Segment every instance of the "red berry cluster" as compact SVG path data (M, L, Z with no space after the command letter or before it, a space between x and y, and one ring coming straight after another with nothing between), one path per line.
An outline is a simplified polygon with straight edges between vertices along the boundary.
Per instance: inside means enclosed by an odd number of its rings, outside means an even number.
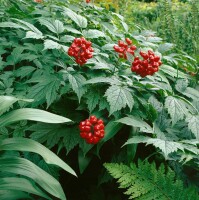
M91 0L86 0L86 3L90 3Z
M120 40L118 41L118 45L114 45L114 47L113 47L115 51L119 53L119 57L122 58L127 59L127 54L126 54L127 52L133 55L134 55L134 51L138 48L134 45L132 45L132 40L131 40L128 38L125 39L126 42L124 42Z
M93 57L93 53L94 51L92 47L91 48L92 43L89 41L88 41L83 37L81 38L75 38L72 44L69 48L68 50L68 54L69 56L73 56L75 59L76 63L80 65L84 65L87 61L89 59Z
M100 140L100 139L104 137L105 132L104 129L104 125L103 120L95 118L97 117L95 116L90 116L90 118L85 120L85 121L80 122L79 128L80 130L80 136L84 139L85 139L88 144L97 144Z
M34 2L38 3L42 3L42 0L34 0Z
M140 50L140 54L143 59L144 60L140 60L140 58L138 56L134 58L134 60L132 64L131 70L132 72L136 72L138 74L142 77L144 77L148 75L152 75L159 70L159 67L162 63L159 56L155 55L153 51L150 50L146 53Z

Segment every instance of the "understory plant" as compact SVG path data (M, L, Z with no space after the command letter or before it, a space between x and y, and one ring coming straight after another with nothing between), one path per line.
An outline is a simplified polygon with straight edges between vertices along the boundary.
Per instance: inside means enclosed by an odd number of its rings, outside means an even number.
M156 163L149 175L153 178L157 176L169 177L165 184L174 183L177 190L193 191L193 198L197 197L199 153L198 149L199 141L199 105L198 70L196 60L184 52L176 51L173 43L166 43L152 31L136 31L131 33L122 15L107 10L84 1L73 4L66 0L49 1L45 0L37 2L29 0L9 0L0 6L0 56L0 93L3 104L12 106L13 111L1 116L0 147L13 142L17 145L9 146L10 150L23 152L16 159L21 159L25 162L32 162L59 180L59 171L53 166L48 167L39 165L43 160L43 153L29 149L29 143L35 144L35 149L45 146L57 154L73 168L78 175L78 179L64 174L60 179L68 199L123 199L128 198L119 192L109 193L106 188L110 187L117 189L103 166L103 162L122 163L121 167L133 174L125 188L133 186L131 194L137 191L140 198L144 199L146 193L139 192L140 179L134 179L140 174L139 167L143 170L142 176L149 171L142 160ZM125 172L119 170L116 175L113 168L121 165L106 165L106 167L115 178L125 178ZM148 176L143 182L149 186L148 191L152 189ZM45 114L39 113L35 116L32 110L42 109ZM158 171L158 165L168 168L168 174L163 170ZM41 194L21 189L21 191L41 196ZM62 199L66 199L61 191L56 197ZM56 117L61 117L65 123L56 122ZM34 176L31 172L28 180L34 181ZM34 155L25 151L39 153L42 157ZM18 120L9 117L14 112ZM194 172L195 179L189 175L190 170ZM9 103L6 96L16 100ZM138 169L136 176L131 169ZM180 180L175 182L174 174ZM163 192L170 194L170 188ZM7 182L14 181L8 176ZM87 181L81 185L79 180ZM42 186L37 183L38 191ZM54 160L52 164L56 164L63 168ZM20 174L19 178L24 178L24 174ZM21 199L15 195L12 199ZM69 172L75 172L71 169L67 168ZM19 104L14 103L20 98ZM31 171L31 165L26 167ZM42 188L49 193L48 188ZM87 177L94 177L94 181ZM9 120L15 124L9 124ZM27 181L21 179L16 181ZM132 168L127 167L131 164ZM52 113L56 114L51 117Z

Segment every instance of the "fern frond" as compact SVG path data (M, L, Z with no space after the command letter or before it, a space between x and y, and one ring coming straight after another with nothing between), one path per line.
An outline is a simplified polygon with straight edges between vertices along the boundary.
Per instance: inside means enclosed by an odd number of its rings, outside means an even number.
M150 164L150 163L138 161L138 167L134 164L131 165L131 167L123 164L108 163L104 164L105 168L106 168L113 178L117 179L121 189L122 188L127 190L123 194L129 195L129 199L144 200L194 200L199 200L199 197L196 190L193 188L184 188L182 180L176 180L175 173L170 169L167 170L167 174L163 165L161 165L157 171L155 163Z

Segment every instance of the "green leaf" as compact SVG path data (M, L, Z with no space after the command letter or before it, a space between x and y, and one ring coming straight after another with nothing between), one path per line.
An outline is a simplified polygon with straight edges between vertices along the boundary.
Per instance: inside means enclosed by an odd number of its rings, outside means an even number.
M47 107L49 107L57 98L58 90L60 86L60 81L54 77L52 76L50 76L49 79L40 79L40 82L37 84L31 87L29 91L28 92L28 97L37 100L34 102L38 102L39 104L40 100L42 103L46 98L47 103Z
M23 120L27 120L38 121L48 123L62 123L71 122L71 120L67 118L41 110L37 109L27 108L22 108L10 112L0 117L0 127L2 127L15 122Z
M177 142L170 141L165 139L165 140L157 138L153 138L142 136L134 136L134 137L129 139L124 145L133 144L146 143L146 145L152 144L153 145L158 148L164 153L165 159L168 159L168 155L173 152L177 151L179 148L182 151L184 151L184 149L183 145Z
M109 87L106 92L105 95L107 98L108 103L109 101L110 107L110 111L109 115L110 115L114 112L120 110L128 105L131 111L134 103L134 101L132 95L129 90L125 87L114 85L113 85Z
M46 146L50 149L59 143L59 142L64 135L66 135L68 130L66 130L66 128L59 125L42 123L38 123L29 127L27 130L32 132L34 132L30 135L31 139L38 141L39 143L43 143L46 142Z
M4 178L0 178L0 190L10 190L23 191L25 192L34 194L42 197L47 199L51 199L40 189L36 186L36 184L27 179L23 178L13 177L2 177Z
M113 77L97 77L93 78L89 80L86 81L85 84L89 84L102 83L117 84L121 83L120 82L117 78Z
M59 43L55 42L52 40L48 40L50 39L44 41L44 50L51 49L60 49L61 47L61 45Z
M28 27L21 24L20 25L16 23L10 22L1 22L0 25L0 27L5 28L14 28L19 29L20 28L24 30L29 30L29 28Z
M196 115L188 115L186 119L186 122L188 122L188 127L192 132L195 136L198 141L199 139L199 115L194 116Z
M59 182L54 178L43 170L41 169L31 162L23 158L14 157L10 157L8 158L0 158L0 163L1 163L0 167L0 171L5 172L17 174L25 176L33 180L45 190L52 195L63 200L67 199L66 198L61 186Z
M0 194L1 200L9 200L7 199L12 200L16 200L20 199L18 200L25 199L32 199L32 197L28 196L30 195L24 192L13 190L0 190Z
M36 39L40 39L44 38L42 34L39 34L32 31L28 31L26 34L25 38L31 38Z
M8 111L11 106L16 102L20 100L22 101L31 102L34 100L30 99L20 99L10 96L0 96L0 106L1 104L0 110L0 114L1 116L4 112Z
M130 115L127 117L125 117L118 120L115 122L126 124L126 125L136 127L141 128L143 129L148 131L146 132L152 133L153 131L152 127L145 122L141 119L139 117L135 117L135 116Z
M75 176L76 176L74 170L63 161L55 154L47 148L39 143L33 140L25 138L9 138L1 141L0 142L0 150L7 150L24 151L33 152L38 154L42 156L45 161L49 164L53 164L58 166Z
M40 18L39 20L40 24L41 24L45 26L52 32L58 34L62 33L64 31L64 27L62 22L58 20L48 19L42 18L42 19Z
M12 18L14 19L11 20L17 21L21 26L21 24L25 26L30 30L35 33L39 35L42 35L42 32L38 30L35 26L27 22L22 20Z
M99 92L96 90L91 90L87 95L87 100L86 102L88 106L88 108L90 112L91 114L92 112L96 107L101 97Z
M77 95L79 100L79 102L80 102L82 95L85 94L86 90L87 90L85 86L84 85L86 81L86 79L80 74L75 73L73 74L68 74L68 76L69 82L72 87L72 88Z
M186 89L188 85L188 80L186 79L179 79L176 84L175 86L176 90L180 92L184 92Z
M83 31L83 34L85 38L93 38L106 37L106 35L101 31L94 29L91 29Z
M172 96L168 96L165 101L165 107L167 108L172 120L172 124L174 125L179 121L183 119L184 119L185 113L186 115L185 111L187 110L185 106L180 99L178 99Z
M79 143L80 138L79 133L79 129L75 127L76 128L68 128L67 127L66 132L63 139L64 147L66 148L67 154Z
M26 59L22 53L24 50L22 47L16 47L12 52L7 58L7 65L14 65L21 61L21 60L25 60Z
M82 16L77 14L70 9L68 8L64 8L64 14L65 14L73 21L80 27L82 28L86 28L87 26L87 20L86 18Z

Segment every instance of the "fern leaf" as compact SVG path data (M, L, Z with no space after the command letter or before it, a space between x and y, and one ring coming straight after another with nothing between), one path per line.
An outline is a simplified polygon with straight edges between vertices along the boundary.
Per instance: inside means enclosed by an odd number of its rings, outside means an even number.
M155 163L139 162L137 167L134 163L130 167L124 164L106 163L104 165L113 178L118 179L118 182L121 188L127 189L123 194L129 195L129 199L144 200L174 200L178 199L183 200L191 199L198 200L199 198L196 189L192 187L188 188L184 188L182 180L176 180L175 173L170 169L167 170L167 174L163 165L160 166L158 170L157 169Z

